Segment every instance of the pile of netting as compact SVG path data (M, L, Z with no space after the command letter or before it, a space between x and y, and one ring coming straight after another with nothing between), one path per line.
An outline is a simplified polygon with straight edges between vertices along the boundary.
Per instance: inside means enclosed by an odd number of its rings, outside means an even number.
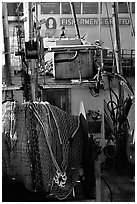
M18 181L23 183L29 191L46 192L53 195L59 199L65 199L69 195L76 184L79 176L79 171L81 167L82 155L82 132L79 117L69 115L60 109L45 102L24 103L21 105L15 102L7 102L3 104L2 111L2 149L3 175L12 178L14 178Z

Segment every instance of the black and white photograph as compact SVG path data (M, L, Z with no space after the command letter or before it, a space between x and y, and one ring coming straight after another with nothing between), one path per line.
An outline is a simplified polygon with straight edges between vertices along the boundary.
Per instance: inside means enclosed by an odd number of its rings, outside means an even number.
M2 20L1 33L2 85L2 166L2 190L2 202L135 202L135 1L99 2L88 0L70 2L63 0L61 2L48 0L40 2L13 2L7 1L1 2Z

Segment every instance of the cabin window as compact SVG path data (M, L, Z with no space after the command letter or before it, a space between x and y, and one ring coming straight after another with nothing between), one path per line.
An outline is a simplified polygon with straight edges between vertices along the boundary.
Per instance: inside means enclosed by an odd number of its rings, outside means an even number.
M23 3L7 3L7 6L8 16L18 16L17 8L18 8L19 14L19 16L23 16Z
M98 4L99 6L98 2L83 2L83 14L98 14ZM102 12L102 3L101 5L101 14Z
M60 3L58 2L49 2L45 3L41 3L41 14L60 14Z
M135 13L135 2L132 2L132 13Z
M67 112L68 113L70 113L71 110L69 100L70 102L69 95L69 89L58 89L54 88L56 89L52 88L54 89L47 89L43 90L43 99L41 100L46 101L47 101L52 105L56 106L61 109Z
M71 7L69 2L62 2L62 14L71 14L72 12L71 11ZM74 2L75 11L77 14L81 14L81 3L79 2Z
M128 13L128 11L127 2L118 2L118 13Z

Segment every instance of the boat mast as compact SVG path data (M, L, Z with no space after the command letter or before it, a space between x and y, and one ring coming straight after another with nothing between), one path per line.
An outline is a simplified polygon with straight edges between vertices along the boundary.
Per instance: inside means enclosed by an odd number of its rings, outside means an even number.
M8 86L12 85L11 69L11 65L10 50L9 34L8 16L7 11L7 4L8 3L4 2L2 4L2 12L3 26L4 42L5 59L5 66L4 70L5 84Z
M101 2L98 2L98 11L99 17L98 15L99 25L99 40L101 43Z
M31 71L31 83L32 99L33 101L37 101L38 95L38 87L37 80L38 82L37 77L37 69L35 59L30 59L30 63L29 64ZM31 43L32 44L33 44L34 36L34 29L33 14L33 2L29 2L29 40Z

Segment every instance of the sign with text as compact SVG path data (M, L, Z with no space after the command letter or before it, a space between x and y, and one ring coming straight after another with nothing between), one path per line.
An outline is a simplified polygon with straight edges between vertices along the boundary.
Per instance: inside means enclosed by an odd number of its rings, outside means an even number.
M77 18L78 25L81 26L94 26L99 25L99 22L98 18ZM73 18L60 18L60 26L74 26L74 22ZM119 25L123 25L125 26L130 25L130 19L128 18L119 18ZM112 18L102 18L101 21L101 25L107 25L108 27L109 23L111 26L113 23Z

